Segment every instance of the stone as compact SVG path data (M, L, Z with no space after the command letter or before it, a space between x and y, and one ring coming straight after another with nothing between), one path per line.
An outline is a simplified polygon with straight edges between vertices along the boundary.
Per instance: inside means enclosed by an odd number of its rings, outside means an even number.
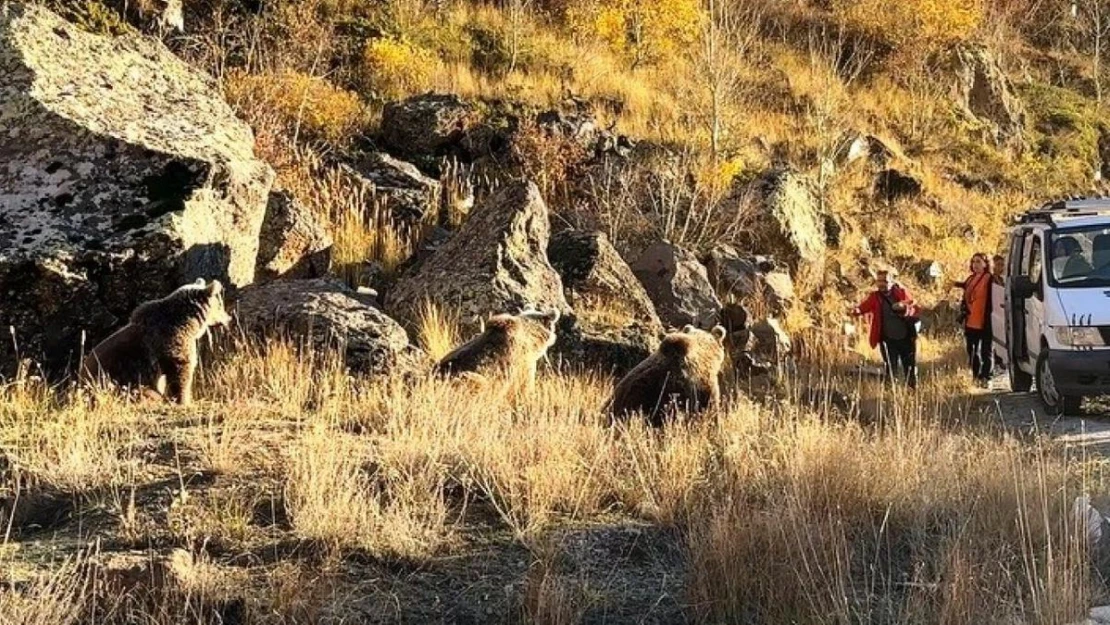
M349 176L365 185L367 199L384 198L385 204L395 222L401 224L412 225L435 217L439 207L440 184L437 180L425 175L414 165L381 152L373 152L362 156L349 164L341 164L340 169Z
M922 183L913 176L895 169L887 169L878 173L875 180L874 187L875 194L881 199L889 203L904 198L912 199L920 196L923 190Z
M254 281L260 233L274 176L272 169L254 156L254 139L249 127L235 116L212 79L182 62L158 41L135 34L112 38L86 32L34 3L9 3L0 5L0 185L0 328L14 328L15 340L0 341L0 376L21 357L43 362L50 372L59 372L78 358L84 330L87 347L106 337L141 302L163 296L180 285L200 278L219 279L233 289Z
M790 336L775 318L767 318L752 325L751 329L754 345L751 351L758 356L773 362L779 362L789 355L792 349L792 341Z
M1021 141L1026 117L1024 105L1014 92L1012 84L994 55L985 46L960 47L955 53L956 69L955 92L957 103L969 116L993 125L997 142Z
M634 146L631 140L623 135L616 135L608 130L600 127L595 117L586 113L565 113L558 110L548 110L536 116L536 125L548 134L571 140L589 153L595 155L612 154L622 158L630 155Z
M716 323L717 314L721 307L721 303L708 277L706 269L691 252L663 240L647 248L632 265L633 272L655 305L656 311L663 323L678 328L691 324L705 329Z
M810 181L799 173L786 169L779 169L766 174L759 183L764 213L767 217L765 232L776 246L788 250L792 264L805 263L820 265L824 263L828 237L825 225L825 220Z
M942 280L944 276L943 266L939 261L931 260L924 260L917 263L913 268L913 272L918 281L924 284L935 284Z
M516 311L529 305L544 309L558 308L564 314L571 312L563 291L562 279L547 259L550 230L548 210L537 186L531 182L512 182L477 204L462 226L429 257L403 271L387 298L387 310L404 320L413 320L425 299L456 310L467 326L475 326L478 320L492 314Z
M271 192L260 234L258 258L256 264L256 280L262 281L280 278L315 278L327 276L331 265L331 254L333 242L320 219L284 189Z
M422 359L417 349L411 346L405 331L400 325L373 305L373 296L362 294L333 279L313 279L309 280L279 280L244 288L236 305L237 319L240 326L250 333L265 335L276 333L290 338L299 346L308 346L318 354L340 349L347 368L356 373L381 375L404 371Z
M546 250L549 260L561 278L567 300L574 311L551 352L567 363L600 369L619 375L626 372L656 350L663 329L650 298L629 267L602 232L567 230L553 235Z
M382 119L382 140L389 149L403 157L439 157L451 155L477 120L476 112L473 106L452 94L425 94L390 103L385 106Z
M777 314L783 312L794 299L794 284L789 272L778 269L774 259L762 255L743 256L732 246L719 242L701 259L706 267L710 281L722 299L738 298L742 299L758 297L766 301Z
M841 139L837 154L837 159L840 163L845 165L866 159L871 165L884 166L898 154L892 146L882 139L874 135L851 132Z

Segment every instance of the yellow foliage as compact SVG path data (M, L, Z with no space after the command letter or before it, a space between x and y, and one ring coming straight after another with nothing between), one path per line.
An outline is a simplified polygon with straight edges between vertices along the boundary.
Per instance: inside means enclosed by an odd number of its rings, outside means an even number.
M363 66L366 86L374 92L377 97L384 99L395 99L425 91L432 86L440 61L438 57L433 51L393 38L387 37L374 40L367 44L363 54Z
M290 70L274 73L252 74L239 70L233 70L227 74L224 85L228 99L250 120L259 120L269 117L278 117L276 121L293 133L334 144L342 143L362 126L366 119L366 111L359 97L352 92L336 87L324 79Z
M896 54L920 58L947 45L968 39L984 20L984 3L980 0L917 0L913 2L902 0L833 0L833 10L838 19L851 29L860 31L890 45Z
M566 12L566 19L575 34L595 37L605 42L616 52L626 56L634 66L653 63L681 52L683 48L695 42L702 14L698 0L597 0L569 7Z

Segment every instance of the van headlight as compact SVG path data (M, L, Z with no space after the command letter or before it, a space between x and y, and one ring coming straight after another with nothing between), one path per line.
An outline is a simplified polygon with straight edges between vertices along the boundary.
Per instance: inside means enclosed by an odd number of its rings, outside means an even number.
M1064 346L1079 347L1100 347L1105 345L1098 328L1094 327L1082 327L1060 326L1055 328L1056 339Z

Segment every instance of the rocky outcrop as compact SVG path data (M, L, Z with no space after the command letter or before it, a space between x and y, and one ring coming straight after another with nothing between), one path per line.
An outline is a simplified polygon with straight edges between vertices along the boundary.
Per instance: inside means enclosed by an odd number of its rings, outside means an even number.
M556 308L565 313L569 312L560 277L548 260L546 254L550 233L548 211L537 186L530 182L511 183L476 205L468 219L452 237L442 244L434 254L403 272L387 298L388 310L403 319L411 319L426 299L455 309L467 323L492 313L511 311L530 305L546 309Z
M751 325L750 329L753 342L751 351L757 358L773 362L779 362L789 355L793 346L791 337L775 318L767 318Z
M254 157L252 132L221 98L215 82L181 62L160 43L134 35L111 39L87 33L34 4L12 3L0 5L0 181L0 325L14 328L21 356L44 360L51 370L72 361L80 348L82 331L87 331L87 345L100 340L143 300L153 299L199 277L218 278L235 287L254 280L260 233L273 177L270 167ZM8 370L15 357L11 340L0 341L0 372Z
M561 277L567 299L574 311L560 333L560 339L553 347L553 353L569 363L604 370L618 375L630 369L655 351L663 329L650 298L633 273L603 233L567 230L553 236L547 250L548 258Z
M415 165L392 157L384 153L377 152L364 155L350 164L342 164L340 169L353 179L365 185L366 199L384 198L385 206L396 223L412 225L421 222L430 216L434 217L439 207L440 182L423 174Z
M289 278L314 278L326 276L330 268L333 241L318 217L285 190L275 190L270 196L259 239L259 249L256 267L256 280L263 281L282 277Z
M615 134L601 127L592 115L581 113L565 113L558 110L548 110L536 116L536 125L549 135L573 141L590 155L600 155L611 154L621 157L628 157L634 146L627 136Z
M701 258L706 267L710 281L722 299L749 299L754 297L761 298L769 304L774 312L780 313L786 309L794 299L794 283L789 273L780 269L772 258L760 255L744 256L729 244L719 243Z
M703 328L711 327L715 322L721 304L709 280L706 269L691 252L663 240L646 249L632 265L632 270L652 301L659 316L663 323L679 328L690 323Z
M419 352L411 346L403 327L373 306L373 296L365 296L349 289L338 281L327 279L308 280L279 280L243 289L236 306L238 324L249 332L268 335L272 332L290 339L298 346L308 346L318 353L339 349L348 368L358 373L384 374L404 369L419 361Z
M458 147L468 131L476 122L477 115L473 106L454 95L426 94L387 104L383 112L382 123L382 140L392 152L408 158L433 157L450 155Z
M820 264L824 262L828 238L825 225L825 220L809 180L800 174L789 170L777 170L769 173L759 182L764 214L767 218L762 233L781 249L789 250L789 260L794 264L801 262Z
M912 199L920 196L923 191L922 183L912 175L895 169L885 169L876 176L874 189L877 196L888 203L904 198Z
M957 102L968 115L990 124L995 128L996 140L1003 142L1014 140L1020 141L1025 125L1025 112L1023 103L1015 94L1011 83L995 57L984 47L969 47L956 50L956 79L955 90Z

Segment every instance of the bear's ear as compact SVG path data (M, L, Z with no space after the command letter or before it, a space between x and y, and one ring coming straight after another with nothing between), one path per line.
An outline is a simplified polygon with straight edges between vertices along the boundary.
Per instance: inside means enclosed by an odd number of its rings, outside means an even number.
M561 316L560 310L557 308L552 308L550 312L546 314L544 318L553 326L558 322Z
M207 285L207 289L210 295L214 296L219 295L223 292L223 288L222 283L218 280L214 280Z
M726 332L725 328L719 325L715 325L711 331L712 334L718 343L723 343L726 336Z
M203 287L207 284L206 283L205 279L202 277L196 280L191 284L194 286Z
M691 333L696 329L695 326L691 324L686 324L682 329L682 333L686 334L690 334Z

